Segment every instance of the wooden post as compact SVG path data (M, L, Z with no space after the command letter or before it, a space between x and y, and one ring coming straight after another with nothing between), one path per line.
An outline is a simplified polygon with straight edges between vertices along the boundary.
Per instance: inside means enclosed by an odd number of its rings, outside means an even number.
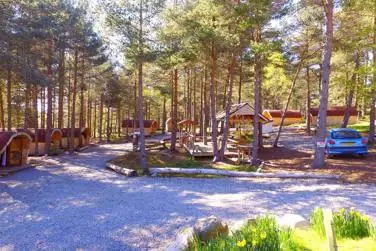
M339 250L337 248L334 229L332 218L332 213L331 209L324 209L323 212L324 220L324 224L326 236L328 244L328 250L331 251L335 251Z

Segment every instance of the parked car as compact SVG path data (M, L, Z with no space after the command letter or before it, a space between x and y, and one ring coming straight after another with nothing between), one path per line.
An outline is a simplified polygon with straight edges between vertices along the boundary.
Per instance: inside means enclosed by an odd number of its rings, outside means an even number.
M366 156L368 153L367 139L361 136L359 132L353 129L343 128L337 128L329 130L328 135L326 139L325 145L326 149L326 153L329 157L333 155L337 155L354 154L362 156Z

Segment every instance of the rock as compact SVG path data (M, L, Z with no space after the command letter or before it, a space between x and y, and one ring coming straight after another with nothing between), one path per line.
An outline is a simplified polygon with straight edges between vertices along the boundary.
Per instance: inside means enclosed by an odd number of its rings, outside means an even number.
M229 231L228 225L221 221L217 218L214 216L208 216L210 217L203 218L198 220L194 226L194 231L201 240L206 241L214 238L218 236L223 234L226 235L230 232Z
M286 228L290 227L291 229L298 228L306 228L311 226L310 222L300 215L296 214L285 214L285 215L278 217L276 217L276 220L278 224L281 228Z
M229 224L229 234L231 235L237 231L238 231L243 227L251 223L252 222L256 223L256 219L252 218L247 218L245 219L244 219L232 222L233 223Z
M193 240L194 236L194 230L191 226L190 228L187 228L179 230L175 241L169 245L166 249L168 251L183 251L188 249L189 245L189 243Z

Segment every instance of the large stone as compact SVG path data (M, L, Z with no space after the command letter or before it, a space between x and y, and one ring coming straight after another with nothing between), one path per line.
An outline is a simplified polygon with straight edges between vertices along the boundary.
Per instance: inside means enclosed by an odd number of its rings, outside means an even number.
M169 245L166 249L168 251L183 251L188 249L189 245L189 243L193 241L194 235L194 231L192 227L188 228L182 229L179 230L175 241Z
M194 231L201 240L206 241L215 238L219 235L228 235L229 231L228 225L218 219L217 217L213 216L208 216L210 217L203 218L198 220L194 226Z
M228 225L229 227L229 235L231 235L236 232L238 231L247 225L253 222L254 224L256 221L256 219L252 218L247 218L245 219L239 220L231 222L232 223Z
M292 228L290 229L299 228L306 228L311 226L310 222L300 215L296 214L285 214L285 215L277 217L276 220L278 224L281 228Z

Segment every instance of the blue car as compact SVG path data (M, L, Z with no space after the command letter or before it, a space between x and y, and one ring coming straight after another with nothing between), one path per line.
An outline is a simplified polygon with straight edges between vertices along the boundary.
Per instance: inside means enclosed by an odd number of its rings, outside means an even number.
M339 128L329 130L328 135L326 139L325 145L326 149L326 153L328 157L334 155L355 154L361 156L366 156L368 153L367 139L362 137L360 133L353 129Z

